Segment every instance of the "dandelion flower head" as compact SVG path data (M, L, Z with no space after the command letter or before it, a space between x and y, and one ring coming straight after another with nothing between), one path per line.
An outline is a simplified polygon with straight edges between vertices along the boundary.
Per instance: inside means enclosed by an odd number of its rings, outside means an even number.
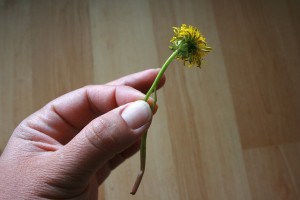
M212 48L207 45L206 40L199 30L195 27L191 26L187 26L187 25L183 23L181 27L173 27L174 35L172 39L170 40L171 44L170 49L174 51L179 50L178 54L177 54L176 58L179 59L183 60L185 65L188 61L188 66L190 67L194 66L201 67L201 65L203 58L206 54L212 50Z

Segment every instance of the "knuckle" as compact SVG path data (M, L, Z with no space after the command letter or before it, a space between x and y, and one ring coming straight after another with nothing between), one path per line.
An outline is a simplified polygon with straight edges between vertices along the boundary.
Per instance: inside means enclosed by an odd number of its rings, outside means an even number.
M86 136L90 143L94 146L101 151L109 151L113 149L118 145L118 141L116 137L115 136L114 132L116 132L115 128L111 120L106 117L102 117L92 122L91 126L91 130L87 132Z

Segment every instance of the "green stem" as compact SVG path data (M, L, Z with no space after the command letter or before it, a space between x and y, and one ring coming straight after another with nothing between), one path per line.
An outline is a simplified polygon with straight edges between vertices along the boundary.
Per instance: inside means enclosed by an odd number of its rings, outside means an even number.
M136 193L140 184L145 170L146 158L146 149L147 131L142 137L141 141L140 150L140 170L133 187L131 193L133 195ZM148 91L144 99L144 101L148 101L148 100L153 92L155 92L164 73L170 64L172 62L179 52L180 48L179 48L175 51L174 51L166 61L159 72L154 81L151 87ZM156 97L153 103L155 106L156 102Z
M153 93L154 89L156 89L159 83L161 78L169 65L177 55L180 49L176 49L178 50L174 51L166 61L159 72L153 83L151 87L148 91L144 99L146 101L147 101L152 93Z

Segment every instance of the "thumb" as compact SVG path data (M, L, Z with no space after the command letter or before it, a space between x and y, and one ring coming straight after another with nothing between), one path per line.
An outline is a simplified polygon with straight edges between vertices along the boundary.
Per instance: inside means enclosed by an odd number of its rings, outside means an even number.
M59 162L61 162L61 169L71 176L74 175L78 178L79 173L81 175L81 179L85 179L87 180L100 168L109 160L136 142L149 127L152 119L152 114L149 104L143 101L137 101L117 108L93 120L78 134L66 145L61 149L58 156Z

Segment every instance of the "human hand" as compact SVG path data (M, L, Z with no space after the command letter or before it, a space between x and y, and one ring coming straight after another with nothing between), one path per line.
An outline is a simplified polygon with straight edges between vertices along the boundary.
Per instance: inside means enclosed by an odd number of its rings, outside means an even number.
M108 176L114 168L138 151L142 134L149 128L152 118L152 113L148 104L142 100L145 92L149 89L159 70L147 70L142 72L130 75L104 85L89 86L73 91L54 100L41 109L22 121L14 131L0 159L0 167L1 171L0 178L0 199L97 199L98 193L98 187ZM163 78L159 86L164 84Z

